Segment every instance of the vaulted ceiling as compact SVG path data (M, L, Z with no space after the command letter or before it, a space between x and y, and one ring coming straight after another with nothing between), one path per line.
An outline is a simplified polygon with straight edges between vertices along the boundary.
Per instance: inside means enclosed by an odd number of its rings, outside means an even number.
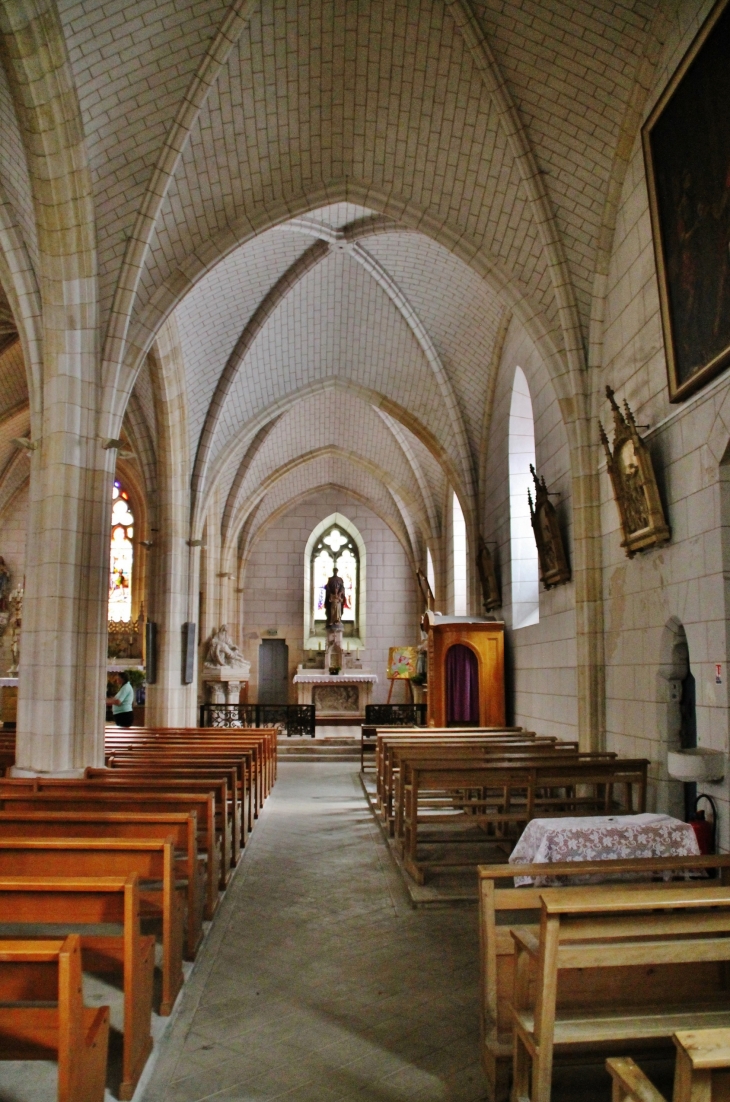
M672 7L657 1L561 0L375 0L351 5L315 0L112 0L59 0L56 11L78 103L96 231L100 360L116 371L126 408L125 431L134 444L150 493L154 488L160 398L150 354L166 320L177 334L185 394L186 468L193 514L201 519L214 504L223 546L244 551L269 516L314 486L336 483L370 501L417 554L439 533L449 484L469 508L475 502L495 344L511 312L554 357L580 361L596 314L595 285L611 241L616 194ZM38 263L38 241L24 135L12 87L0 66L0 195L32 267ZM26 400L18 342L0 354L0 387L6 416ZM4 426L0 422L0 468L7 462Z

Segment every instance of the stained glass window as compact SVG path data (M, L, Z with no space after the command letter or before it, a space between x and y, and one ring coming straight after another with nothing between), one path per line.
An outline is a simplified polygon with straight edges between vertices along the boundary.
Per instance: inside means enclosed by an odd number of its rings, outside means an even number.
M114 481L113 494L110 561L110 575L108 616L111 621L131 621L132 608L131 589L132 581L134 518L130 508L128 494L118 481Z
M317 541L312 554L312 584L313 618L315 622L323 625L326 620L324 601L326 584L335 566L344 583L346 598L346 605L342 611L342 621L353 625L357 623L358 576L359 564L357 548L354 540L338 528L334 526Z

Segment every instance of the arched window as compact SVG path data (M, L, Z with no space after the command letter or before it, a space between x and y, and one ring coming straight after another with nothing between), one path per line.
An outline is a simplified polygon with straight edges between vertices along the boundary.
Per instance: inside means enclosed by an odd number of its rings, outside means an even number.
M533 410L528 384L522 369L518 366L515 371L510 410L508 441L510 509L510 529L513 629L522 628L539 622L539 579L537 550L531 524L527 490L531 485L530 463L535 465L535 440Z
M432 592L435 596L436 592L435 571L433 560L430 550L427 547L426 551L427 569L427 580Z
M113 500L112 511L108 616L110 621L130 621L132 617L132 580L134 519L130 506L128 494L119 481L115 480L112 494Z
M467 551L465 519L457 495L452 493L452 547L453 569L453 614L457 616L465 616L467 612Z
M335 568L344 581L346 600L342 613L345 640L351 640L350 646L362 647L364 589L362 577L364 546L356 530L345 518L336 514L314 529L307 546L305 568L305 614L307 621L307 649L323 646L326 633L326 614L324 600L326 583Z

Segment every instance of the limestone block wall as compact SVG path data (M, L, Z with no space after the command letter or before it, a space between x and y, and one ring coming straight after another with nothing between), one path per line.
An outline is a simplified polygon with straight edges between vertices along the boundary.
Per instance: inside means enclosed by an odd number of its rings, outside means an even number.
M533 407L537 469L545 477L549 489L561 495L552 499L556 505L570 560L572 531L570 466L567 441L555 392L538 352L523 328L514 319L507 333L499 368L489 435L485 484L482 488L483 533L493 555L502 590L503 608L495 613L505 619L508 709L515 722L543 733L577 739L576 639L574 583L539 593L539 623L514 630L513 626L511 573L508 444L509 418L515 367L521 367L527 379Z
M628 399L639 423L651 425L645 435L649 441L672 534L671 543L629 559L621 548L618 515L603 461L601 473L603 584L605 628L606 727L608 748L652 759L653 800L659 810L678 808L680 783L667 779L666 755L673 736L667 690L666 640L678 621L685 628L691 669L696 681L698 743L725 751L728 745L728 649L727 626L730 553L726 539L730 503L725 462L730 433L730 383L725 375L679 405L669 404L664 348L645 174L640 139L636 137L624 181L609 271L605 318L601 390L609 382L620 400ZM647 115L692 40L703 13L691 12L682 4L645 108ZM728 848L730 811L727 780L704 788L720 801L722 846ZM598 393L595 406L606 424L610 413L604 394ZM715 678L717 663L722 665L720 685Z
M277 628L279 639L285 639L289 648L290 684L290 702L297 702L296 690L291 680L303 658L303 587L305 546L314 527L332 513L339 511L357 527L365 543L367 556L366 602L366 648L361 654L363 666L377 673L379 681L373 692L373 702L386 701L389 686L385 676L389 646L419 643L419 601L414 572L402 545L384 521L350 494L334 489L325 489L300 501L266 525L256 539L248 558L241 586L240 634L242 649L251 663L250 699L256 700L258 685L258 659L260 639L271 628ZM396 686L394 701L405 699L403 686Z

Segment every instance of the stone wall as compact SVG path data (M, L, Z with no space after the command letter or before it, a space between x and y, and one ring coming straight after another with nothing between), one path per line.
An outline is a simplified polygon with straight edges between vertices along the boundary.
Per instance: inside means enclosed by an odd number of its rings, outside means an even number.
M483 531L494 558L501 585L503 607L495 613L505 619L508 704L508 719L542 733L577 739L577 708L574 586L572 582L550 591L539 589L540 623L513 630L511 583L508 442L510 404L516 366L521 367L527 379L533 408L537 470L545 478L549 489L559 494L555 501L570 560L572 531L570 462L567 441L555 393L535 346L518 323L513 320L507 333L499 367L490 426L485 485L483 489Z
M377 673L379 680L373 691L373 702L386 701L389 686L385 676L389 646L419 643L419 603L414 573L403 547L391 530L376 514L349 494L333 489L326 489L304 499L266 525L256 539L247 562L244 576L239 635L245 655L251 662L250 700L257 699L259 640L270 629L277 628L277 638L286 640L289 650L290 684L290 702L297 702L296 688L290 681L303 658L303 590L305 546L314 527L332 513L339 511L357 527L365 543L367 560L365 649L361 654L363 667ZM394 701L404 699L402 686L395 686Z

